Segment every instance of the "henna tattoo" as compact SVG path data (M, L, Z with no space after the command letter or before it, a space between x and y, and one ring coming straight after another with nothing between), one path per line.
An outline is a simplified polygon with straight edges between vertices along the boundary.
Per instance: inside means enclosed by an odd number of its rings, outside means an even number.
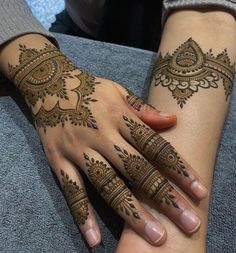
M227 100L232 91L235 68L235 63L231 64L228 54L226 49L215 57L213 54L211 48L208 53L204 53L198 44L191 38L189 39L176 49L172 55L168 53L163 57L161 53L158 56L154 68L154 76L155 86L162 85L160 86L167 87L171 92L173 97L182 109L188 99L201 88L207 89L208 88L217 88L220 83L220 80L222 80L225 92L226 100Z
M114 170L101 161L96 160L93 158L90 159L88 155L84 154L84 158L87 160L86 165L88 168L88 175L92 183L101 195L110 206L117 211L123 213L127 215L131 215L138 220L140 217L133 203L132 194L124 183L117 175Z
M54 127L60 123L63 127L66 122L70 121L72 125L85 126L95 129L97 129L96 121L93 116L90 110L87 106L90 102L95 102L98 100L90 98L90 95L94 92L95 88L93 87L99 82L95 82L95 78L87 74L82 72L81 74L75 76L80 82L79 86L72 90L76 93L78 97L76 107L75 109L65 109L61 108L58 101L54 107L50 111L45 110L43 106L40 109L33 117L36 124L39 128L43 128L46 133L47 127Z
M122 150L119 146L115 145L114 147L118 152L119 156L122 160L126 171L132 181L135 185L146 193L147 193L150 199L158 203L163 203L174 206L174 207L178 208L175 198L173 194L171 194L173 187L169 184L168 180L161 175L158 170L157 170L147 161L142 157L132 154L128 153L125 149Z
M132 106L135 110L140 111L142 107L145 103L144 103L143 99L142 99L139 97L135 95L134 94L131 90L127 89L126 89L128 93L128 95L126 97L127 102Z
M20 54L19 59L19 65L15 66L9 64L9 68L10 76L21 92L30 104L34 106L38 100L42 100L44 102L46 95L56 95L56 96L64 99L68 99L65 82L65 78L69 77L73 78L70 73L72 71L76 69L74 65L55 47L47 44L45 44L45 48L40 50L28 48L24 45L19 45Z
M141 152L157 165L165 169L169 169L175 171L180 175L188 177L189 175L187 172L182 160L176 151L171 144L164 139L154 131L146 126L138 123L131 119L129 119L125 116L123 116L126 125L130 131L131 137L135 142Z
M69 206L71 210L73 216L77 224L80 225L85 224L89 214L88 207L88 202L89 204L88 198L84 189L78 186L76 182L71 180L68 175L68 174L61 170L62 182L63 182L62 186Z
M39 128L43 128L45 133L48 127L54 127L60 124L64 127L66 121L74 125L82 126L97 129L96 121L93 116L88 106L90 102L96 102L97 100L91 97L95 90L95 85L99 83L95 81L95 78L83 72L77 75L72 73L76 68L57 48L51 45L45 44L44 48L39 50L37 49L28 48L24 45L19 46L20 51L19 64L15 66L9 64L9 70L11 78L22 93L26 100L34 107L39 99L44 103L44 102L47 95L55 95L59 98L66 100L69 100L67 93L66 81L68 77L80 83L77 87L70 91L77 93L77 100L74 108L65 109L60 106L59 99L51 110L46 110L42 104L37 113L33 113L33 118L36 124Z

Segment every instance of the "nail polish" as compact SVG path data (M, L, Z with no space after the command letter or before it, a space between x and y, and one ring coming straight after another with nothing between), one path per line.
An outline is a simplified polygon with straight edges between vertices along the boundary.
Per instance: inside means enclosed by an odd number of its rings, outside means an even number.
M145 233L150 240L154 243L156 243L161 240L165 232L162 226L160 226L162 225L155 222L148 222L145 227Z
M96 245L98 243L99 239L99 238L96 231L92 228L88 229L85 233L85 236L88 243L90 247L92 247Z
M192 182L190 186L190 188L197 198L198 197L199 199L203 199L208 195L208 191L207 189L200 181L196 180Z
M201 223L199 218L192 212L186 209L187 210L184 210L180 216L180 223L183 229L188 233L192 233L198 230L199 227Z

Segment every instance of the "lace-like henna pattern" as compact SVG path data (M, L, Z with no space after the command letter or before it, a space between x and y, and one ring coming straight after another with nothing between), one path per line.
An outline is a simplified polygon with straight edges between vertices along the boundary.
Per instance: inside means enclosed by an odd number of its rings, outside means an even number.
M221 80L222 80L225 92L226 100L227 100L232 91L235 68L235 63L231 65L229 57L226 49L215 57L213 54L211 48L208 53L204 53L198 44L191 38L190 38L177 49L171 56L168 52L163 58L161 52L158 56L154 68L154 76L155 86L162 85L160 86L167 87L171 91L172 95L180 106L182 109L188 99L201 88L207 89L208 88L218 88Z
M82 72L81 74L74 76L80 81L80 85L73 90L78 96L76 107L73 109L65 109L61 108L58 101L54 107L49 111L45 110L43 106L40 109L33 117L36 124L39 128L43 128L46 133L47 127L54 127L60 123L63 127L69 120L71 124L81 126L86 126L92 128L97 129L96 121L93 116L90 110L87 106L90 102L95 102L98 100L90 98L90 96L95 90L95 85L100 82L95 82L95 78L91 76L86 73Z
M84 154L84 158L87 160L86 165L88 169L88 175L92 183L101 195L105 200L112 208L118 212L121 212L127 215L131 215L138 220L140 217L132 201L132 194L121 179L117 175L113 169L109 167L101 161L96 160L93 158L90 159L88 155Z
M85 224L89 214L88 207L88 202L89 204L88 198L84 189L78 186L76 182L71 180L68 175L68 174L61 170L61 173L63 185L62 186L69 206L71 210L73 216L75 220L78 225Z
M45 48L40 50L28 48L24 45L19 45L20 52L19 61L19 65L15 66L9 64L9 70L11 77L14 81L20 91L30 104L34 106L38 100L44 101L46 95L56 95L56 96L64 99L68 99L65 82L66 77L73 78L70 72L76 69L74 65L55 47L51 45L45 44Z
M37 49L28 48L24 45L19 45L20 50L19 65L15 66L9 64L9 69L11 77L28 102L34 107L38 100L41 100L44 104L45 97L48 95L55 95L59 98L67 100L69 99L67 95L66 80L68 78L80 80L80 85L73 90L77 95L77 101L74 108L65 109L60 106L59 99L51 110L46 110L43 105L40 108L37 113L33 113L33 117L36 124L39 128L43 128L45 133L48 127L54 127L60 124L64 126L66 121L72 124L97 129L96 121L93 116L88 106L89 103L98 101L90 96L95 90L95 85L99 83L95 81L95 78L83 72L77 75L71 73L77 69L57 48L49 44L45 44L45 48L39 50Z
M189 176L183 163L173 146L154 131L142 124L140 124L131 119L129 119L125 116L122 116L125 122L127 127L129 128L132 139L133 139L141 152L158 166L164 169L170 169L177 172L179 174L187 177Z
M118 152L119 156L122 160L126 171L132 181L138 188L147 193L149 198L159 204L162 203L173 206L178 208L175 198L171 193L174 188L169 184L167 179L162 176L151 164L142 157L133 154L129 154L125 149L121 149L119 146L115 145L115 148Z
M134 94L131 90L127 89L126 89L128 93L128 95L126 97L127 102L132 106L135 110L140 111L140 110L145 103L144 103L143 99L142 99L139 97L135 95Z

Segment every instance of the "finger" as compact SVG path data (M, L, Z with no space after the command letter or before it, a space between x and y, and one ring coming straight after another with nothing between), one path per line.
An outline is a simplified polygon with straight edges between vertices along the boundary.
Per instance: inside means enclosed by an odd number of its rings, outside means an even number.
M161 175L159 171L140 154L134 151L129 151L116 145L115 144L115 148L122 163L118 168L127 176L136 187L147 195L159 208L163 213L186 233L191 234L195 232L199 229L200 225L200 220L192 208L184 198L171 186L166 178ZM132 150L131 146L129 150Z
M80 230L85 238L90 247L93 247L97 245L101 242L101 234L90 202L89 201L84 185L83 180L79 172L78 173L78 168L68 161L65 161L60 163L58 167L54 169L63 190L64 194L72 215L76 224L79 226Z
M176 124L177 119L175 115L164 112L158 111L156 108L149 104L145 103L143 99L135 95L131 90L123 88L122 86L118 85L117 86L117 87L131 111L139 118L149 126L154 129L161 129L170 127Z
M123 123L121 127L121 134L133 145L151 162L155 165L164 173L174 180L175 184L179 186L183 190L191 196L196 199L201 200L208 195L208 191L204 184L200 178L194 170L177 152L171 144L164 139L158 134L150 128L145 125L139 120L135 121L133 119L123 116Z
M154 245L158 245L163 244L166 239L166 232L164 228L147 210L143 208L125 184L122 179L120 179L116 173L105 159L95 151L91 150L84 155L84 171L93 185L108 204L139 234L146 240L150 243Z

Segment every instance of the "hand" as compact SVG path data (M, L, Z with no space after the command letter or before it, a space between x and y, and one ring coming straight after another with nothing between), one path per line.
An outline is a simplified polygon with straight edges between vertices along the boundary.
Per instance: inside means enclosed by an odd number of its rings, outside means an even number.
M139 202L117 174L115 168L151 199L159 209L185 232L189 234L196 232L200 225L200 221L196 214L189 204L173 187L159 171L172 179L178 186L195 199L200 200L206 196L207 192L201 181L189 164L181 157L173 147L152 129L168 127L174 124L176 120L176 116L164 115L152 107L146 104L139 98L119 85L111 81L93 77L79 70L57 49L50 44L46 44L41 50L20 45L19 65L9 66L9 70L11 78L21 91L32 111L33 117L49 162L60 182L76 222L85 236L90 246L96 245L101 239L99 229L86 193L81 175L81 171L85 173L91 182L108 204L117 211L122 218L138 233L153 245L158 245L164 242L166 237L165 229Z

